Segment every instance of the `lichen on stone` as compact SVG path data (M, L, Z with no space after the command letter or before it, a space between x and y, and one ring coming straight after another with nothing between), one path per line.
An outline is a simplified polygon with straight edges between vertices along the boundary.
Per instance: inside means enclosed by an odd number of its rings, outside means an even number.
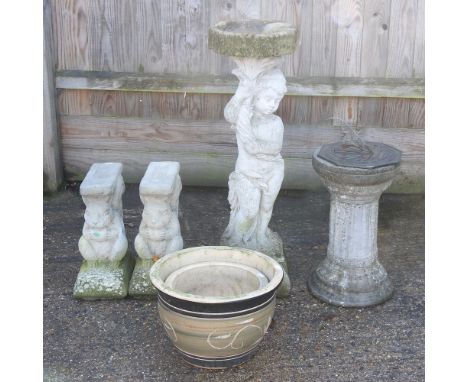
M276 57L287 54L293 53L296 48L297 42L297 29L293 26L289 24L276 21L256 20L249 20L245 21L223 21L218 23L209 29L208 43L209 48L220 54L235 57L250 57L255 58Z

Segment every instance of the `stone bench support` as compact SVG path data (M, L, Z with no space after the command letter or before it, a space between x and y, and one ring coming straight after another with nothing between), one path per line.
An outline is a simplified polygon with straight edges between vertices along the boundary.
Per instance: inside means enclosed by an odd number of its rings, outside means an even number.
M122 202L122 197L125 187L122 176L122 163L95 163L91 167L80 187L80 193L86 206L86 210L84 215L85 221L83 232L78 244L80 252L84 258L74 288L74 297L84 299L105 299L124 298L127 294L129 281L133 265L132 257L127 253L128 245L123 221Z
M140 197L144 207L139 232L135 239L135 248L138 255L129 288L129 294L136 297L147 297L156 296L157 292L149 277L149 270L154 262L165 255L183 248L183 241L180 231L180 227L178 219L179 197L182 187L179 171L180 167L179 162L151 162L148 167L140 184Z

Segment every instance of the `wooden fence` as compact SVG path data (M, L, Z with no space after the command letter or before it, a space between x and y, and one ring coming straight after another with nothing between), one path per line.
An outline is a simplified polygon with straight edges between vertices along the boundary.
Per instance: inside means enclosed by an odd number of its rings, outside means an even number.
M176 160L180 162L182 180L185 185L205 185L226 186L228 175L234 167L236 156L235 135L223 118L223 108L237 86L232 74L233 62L209 50L207 44L208 27L218 21L250 17L282 20L296 25L301 35L297 52L285 58L282 68L288 79L288 92L278 112L285 124L283 155L286 165L283 187L314 189L321 184L311 165L311 152L320 145L340 139L340 126L345 122L357 126L364 138L393 145L403 151L402 174L390 189L397 192L421 192L424 188L424 0L84 0L45 0L44 11L45 47L50 56L47 62L52 83L55 78L56 98L48 103L58 110L49 112L51 122L45 120L44 149L45 172L52 188L61 181L60 172L63 167L65 180L81 180L91 164L98 161L119 161L123 163L125 181L139 182L149 161ZM44 97L54 97L54 88L50 83Z

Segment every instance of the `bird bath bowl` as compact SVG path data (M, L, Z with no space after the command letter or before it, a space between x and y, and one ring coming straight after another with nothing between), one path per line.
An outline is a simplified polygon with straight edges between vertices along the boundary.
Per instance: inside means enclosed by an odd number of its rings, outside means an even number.
M238 365L252 357L258 345L267 331L272 319L275 307L277 289L283 278L283 269L275 260L259 252L245 249L219 246L187 248L165 256L154 264L150 271L150 279L158 291L158 307L160 318L168 336L186 361L194 366L208 368L224 368Z
M248 20L244 21L221 21L209 29L209 35L208 42L209 48L220 54L233 57L242 57L257 58L278 57L287 54L293 53L296 48L297 42L297 29L293 26L289 24L277 21L261 20Z

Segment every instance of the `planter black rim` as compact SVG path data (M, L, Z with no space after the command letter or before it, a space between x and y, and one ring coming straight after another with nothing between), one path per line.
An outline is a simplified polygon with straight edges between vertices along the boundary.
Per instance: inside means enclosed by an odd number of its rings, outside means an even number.
M174 252L165 256L156 262L152 267L150 271L150 277L153 284L166 303L184 310L195 312L205 312L218 313L233 312L239 310L249 309L268 300L274 295L281 284L284 277L284 271L280 264L272 258L260 252L242 248L222 246L204 246L202 247L193 247ZM231 250L238 251L250 254L262 259L270 264L274 271L273 276L265 286L254 291L235 297L225 297L202 296L181 292L166 286L165 281L159 275L159 269L174 257L190 253L207 249L222 250Z

